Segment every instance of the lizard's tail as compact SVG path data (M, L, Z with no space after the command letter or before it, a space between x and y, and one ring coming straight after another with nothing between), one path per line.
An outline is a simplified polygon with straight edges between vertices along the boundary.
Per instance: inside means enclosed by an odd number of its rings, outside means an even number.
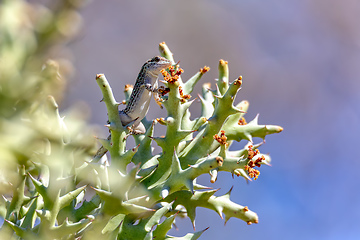
M104 156L102 155L105 155L108 150L103 146L101 146L96 153L93 158L93 160L98 161Z
M101 146L95 154L93 158L94 161L98 161L107 153L108 149L107 149L103 146ZM107 139L110 140L111 138L111 134L110 134Z

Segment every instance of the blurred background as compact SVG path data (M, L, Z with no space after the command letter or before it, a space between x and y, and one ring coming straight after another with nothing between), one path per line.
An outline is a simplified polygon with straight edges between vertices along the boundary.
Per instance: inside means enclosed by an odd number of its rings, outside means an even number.
M221 187L219 194L224 194L234 185L231 198L234 202L247 206L259 215L259 224L248 225L239 219L230 219L224 227L224 221L214 212L207 209L197 209L196 231L211 227L202 235L203 239L360 239L360 197L358 173L360 159L355 151L359 145L360 123L360 2L356 0L296 0L292 1L278 0L259 1L255 0L224 0L170 1L160 0L144 1L135 0L131 1L91 1L80 12L82 16L82 31L69 45L76 70L68 87L68 92L60 108L65 109L75 103L85 103L90 111L89 121L98 127L100 136L106 137L107 129L103 125L107 120L105 104L100 103L101 93L95 81L96 73L105 73L119 102L124 98L123 89L125 84L133 84L142 64L148 59L158 54L158 43L165 41L184 70L183 79L189 78L205 65L212 69L202 79L194 93L201 93L201 83L211 82L214 89L219 58L228 61L231 80L243 75L243 87L238 96L238 101L247 99L251 104L245 117L248 122L260 113L259 124L274 124L284 127L283 133L268 136L260 151L272 155L272 167L263 166L258 180L248 183L241 178L232 179L230 173L220 174L214 188ZM190 219L177 221L179 229L169 233L179 237L193 231ZM166 111L152 104L147 119L166 116ZM199 183L210 185L210 176L202 176ZM192 107L192 113L194 118L201 104L195 102ZM234 143L231 149L238 149L246 143Z

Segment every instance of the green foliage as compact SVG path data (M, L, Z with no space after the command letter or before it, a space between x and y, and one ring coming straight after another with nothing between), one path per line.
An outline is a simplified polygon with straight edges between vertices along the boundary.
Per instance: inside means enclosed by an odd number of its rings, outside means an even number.
M258 178L259 172L255 167L270 163L270 156L258 152L261 144L253 144L253 137L264 139L266 135L283 131L279 126L258 124L258 116L247 124L243 117L250 104L245 100L235 105L234 100L242 84L242 77L230 82L227 62L219 60L219 79L213 92L208 84L204 84L201 98L201 117L191 119L189 108L194 101L190 99L195 85L210 68L205 67L184 83L181 77L182 70L177 65L163 72L165 84L170 90L163 103L167 111L167 118L150 121L142 120L147 129L146 134L133 136L137 146L130 149L125 138L127 130L123 128L118 115L118 103L113 96L110 85L103 74L97 75L96 80L102 92L108 112L111 139L99 139L100 143L109 150L110 162L105 155L102 159L93 159L96 142L91 133L91 129L76 108L60 114L57 102L61 101L67 81L69 63L63 59L50 59L55 49L63 49L66 42L75 32L80 20L76 11L79 1L62 1L52 9L18 0L11 0L1 2L0 9L0 128L0 192L3 197L0 203L0 216L5 221L0 230L0 239L198 239L205 230L178 237L169 236L168 232L173 226L177 217L189 217L195 228L196 208L201 207L216 211L226 222L231 218L238 218L250 224L258 222L257 214L245 207L230 201L231 189L226 195L216 196L217 191L196 183L197 176L210 173L210 182L216 182L218 171L225 171L249 180ZM243 140L249 142L242 150L230 151L231 142ZM166 44L160 43L160 54L174 62L173 56ZM153 136L157 122L166 126L166 133L164 137ZM153 139L163 151L154 156L151 145ZM127 88L125 94L128 99L132 88Z

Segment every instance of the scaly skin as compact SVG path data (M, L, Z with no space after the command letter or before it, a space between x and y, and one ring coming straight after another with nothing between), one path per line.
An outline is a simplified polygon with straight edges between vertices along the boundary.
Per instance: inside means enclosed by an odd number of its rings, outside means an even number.
M160 70L168 68L172 65L171 61L163 57L155 56L144 63L139 73L134 86L132 93L125 109L118 112L121 122L123 126L128 128L130 132L126 137L132 134L143 134L147 131L141 121L146 115L148 111L152 93L154 93L154 97L157 102L160 99L158 95L160 93L158 89L158 75L160 74ZM98 159L102 157L107 151L107 150L103 145L97 152L94 156L94 159ZM111 140L111 135L109 135L107 140Z

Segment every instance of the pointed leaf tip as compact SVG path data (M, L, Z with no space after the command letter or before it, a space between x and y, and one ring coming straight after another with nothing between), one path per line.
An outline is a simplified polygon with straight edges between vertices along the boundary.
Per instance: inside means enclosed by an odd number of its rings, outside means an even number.
M204 229L203 228L202 233L203 233L209 229L211 227L208 227Z

